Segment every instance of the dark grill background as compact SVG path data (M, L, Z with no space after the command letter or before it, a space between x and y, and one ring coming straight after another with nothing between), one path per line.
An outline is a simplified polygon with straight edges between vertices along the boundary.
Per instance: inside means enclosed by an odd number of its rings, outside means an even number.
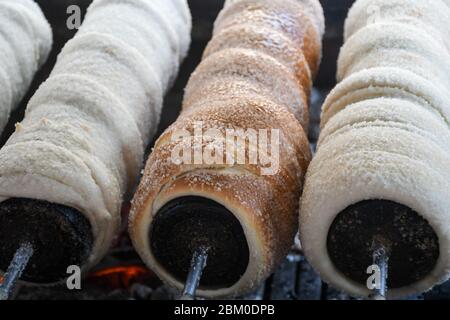
M255 294L243 298L250 299L351 299L347 295L327 286L314 272L299 251L294 250L276 272ZM109 279L107 284L89 280L83 281L83 291L69 292L65 287L37 288L19 287L15 299L169 299L177 297L175 293L163 285L151 274L130 286L123 283L123 278ZM159 133L176 120L179 113L184 89L190 75L200 61L203 50L210 38L214 21L223 4L223 0L189 0L193 18L192 44L189 55L182 66L178 79L173 88L166 98ZM309 135L314 148L319 132L320 107L329 90L335 85L336 62L340 46L342 45L343 23L349 8L354 0L321 0L326 16L327 31L324 40L322 65L312 97L311 112L311 128ZM14 113L8 126L0 139L0 146L4 143L14 130L14 124L22 119L25 107L29 99L39 86L48 76L56 60L57 55L63 46L76 32L66 29L66 10L69 5L75 4L80 6L84 12L91 0L37 0L52 25L54 33L54 48L47 63L36 76L33 84L21 105ZM141 264L140 260L131 247L125 232L118 239L114 249L94 271L113 266ZM432 292L409 299L445 299L450 297L450 283L436 287Z

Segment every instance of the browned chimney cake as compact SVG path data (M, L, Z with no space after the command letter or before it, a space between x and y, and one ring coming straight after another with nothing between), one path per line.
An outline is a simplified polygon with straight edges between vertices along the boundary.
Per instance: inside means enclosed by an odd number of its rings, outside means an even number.
M190 43L191 17L186 0L95 0L89 8L83 24L75 37L64 47L49 78L34 95L27 108L25 117L0 152L0 269L5 270L15 251L24 243L31 243L35 251L22 279L31 282L50 283L65 279L67 267L74 264L86 269L98 262L108 250L120 224L120 211L123 200L137 182L143 162L145 148L155 133L159 121L163 96L176 77L179 65L187 53Z
M145 262L169 285L182 289L189 270L191 258L198 248L207 248L208 260L197 294L210 298L238 296L256 289L274 270L293 244L297 224L298 202L305 172L311 158L310 147L305 133L308 127L308 102L313 78L317 72L321 56L321 41L324 30L323 10L317 0L228 0L215 23L214 35L204 54L203 60L192 76L186 88L182 113L176 122L159 138L147 163L143 178L133 201L129 228L135 247ZM270 173L268 162L250 160L263 149L275 150L279 146L278 169ZM270 142L264 146L252 144L252 133L267 132ZM223 148L228 143L234 146L235 138L226 137L230 130L241 131L241 149ZM176 158L182 153L186 158Z

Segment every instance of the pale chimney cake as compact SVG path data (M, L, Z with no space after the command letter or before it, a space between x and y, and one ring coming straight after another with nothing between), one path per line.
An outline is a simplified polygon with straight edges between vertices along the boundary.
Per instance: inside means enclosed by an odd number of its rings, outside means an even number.
M203 60L191 77L186 89L182 113L178 119L159 139L148 161L142 181L134 198L129 229L136 249L144 261L168 284L179 289L183 288L193 254L200 248L205 248L208 255L206 266L197 295L211 298L237 296L256 289L275 269L290 250L297 228L298 201L302 188L304 174L311 158L310 149L306 134L308 126L308 102L313 78L317 72L321 56L321 41L324 30L323 10L317 0L229 0L215 22L214 35L204 54ZM227 131L232 130L269 130L271 144L268 148L279 146L279 168L270 174L264 173L268 166L261 161L251 163L250 154L260 151L263 147L252 144L249 138L244 140L245 161L237 162L235 152L224 147L229 141ZM202 159L182 161L173 157L179 149L206 156L212 149L221 155L213 161ZM201 141L196 145L181 137L176 137L181 132ZM279 140L272 143L275 132L279 132ZM201 135L195 134L201 123Z
M450 10L443 1L407 0L358 0L349 12L345 27L345 43L340 52L337 76L339 83L331 92L324 103L321 124L322 130L317 153L308 170L300 211L300 236L305 255L324 280L337 288L359 296L369 295L366 270L374 261L374 248L383 247L388 259L387 296L394 298L422 292L447 279L450 273L450 78L449 30Z
M28 105L25 117L0 153L0 269L5 269L14 252L22 242L31 242L35 252L24 275L24 280L42 283L55 282L66 276L66 266L74 264L88 268L101 259L110 246L121 221L120 213L122 202L132 186L136 183L143 163L144 150L156 131L161 111L163 96L175 78L181 61L187 53L190 42L191 18L186 0L95 0L89 8L83 24L75 37L66 44L49 79L43 83Z
M32 0L0 0L0 87L0 134L8 122L10 114L18 105L27 91L37 71L46 61L52 46L52 31L39 6Z

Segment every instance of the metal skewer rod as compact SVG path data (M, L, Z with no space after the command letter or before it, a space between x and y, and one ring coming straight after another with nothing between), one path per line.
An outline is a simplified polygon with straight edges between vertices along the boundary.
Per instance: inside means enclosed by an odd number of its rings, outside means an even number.
M387 290L388 266L389 255L388 254L388 250L381 242L374 238L373 247L372 245L373 253L373 264L378 266L380 271L380 281L379 285L373 291L373 292L369 298L373 300L386 300Z
M24 242L15 253L13 258L5 274L4 273L3 281L0 285L0 300L7 300L9 297L17 282L20 278L28 263L34 252L33 246L29 242Z
M187 278L183 292L180 300L195 300L196 296L196 291L199 285L202 274L206 266L208 255L208 248L200 247L194 253L191 262L191 267L189 272Z

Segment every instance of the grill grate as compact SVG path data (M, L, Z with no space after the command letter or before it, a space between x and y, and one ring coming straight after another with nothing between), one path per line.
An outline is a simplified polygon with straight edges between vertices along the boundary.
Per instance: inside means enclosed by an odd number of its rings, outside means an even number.
M124 283L117 285L121 280L110 278L107 283L92 280L91 276L82 282L82 290L69 291L65 285L61 285L49 287L33 287L19 286L12 298L16 300L170 300L179 298L179 293L163 285L153 273L149 272L145 276L135 279L137 281L126 287ZM275 273L255 292L239 299L250 300L353 300L356 299L323 283L299 251L292 251ZM450 282L447 282L424 294L405 298L405 300L447 300L450 296ZM139 261L129 247L128 249L133 259L125 261L110 255L98 268L103 268L113 263L124 266L139 265Z

